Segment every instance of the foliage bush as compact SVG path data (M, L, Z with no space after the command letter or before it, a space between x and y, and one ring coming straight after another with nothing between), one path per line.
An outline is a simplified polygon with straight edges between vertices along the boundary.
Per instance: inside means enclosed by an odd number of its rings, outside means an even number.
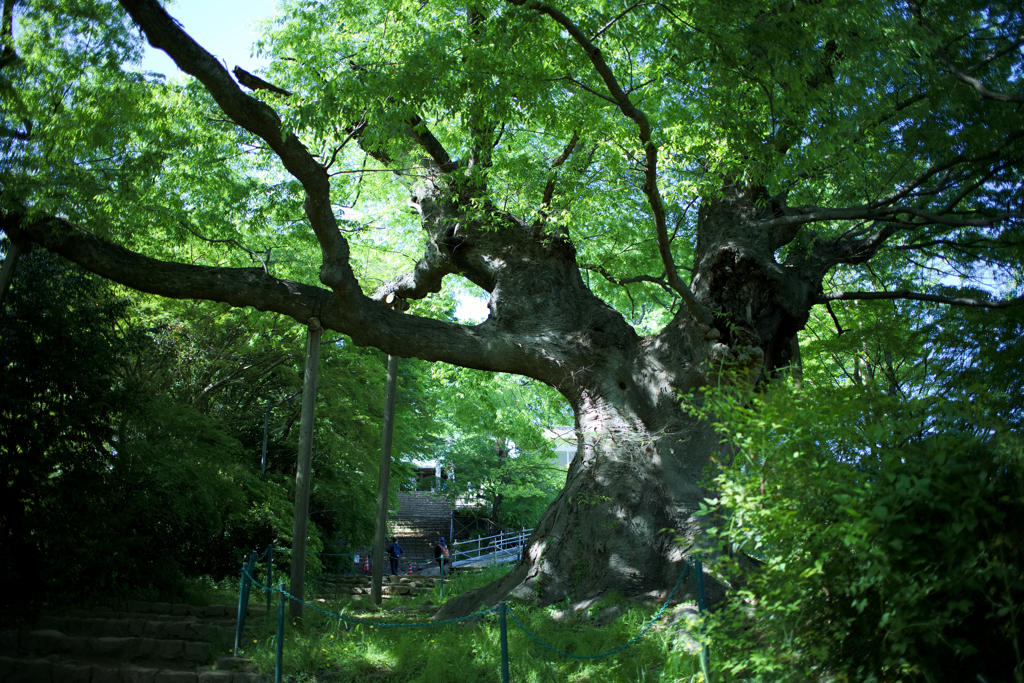
M48 559L58 554L81 556L96 563L106 561L103 548L97 548L74 532L98 507L119 502L97 500L95 493L114 465L109 445L115 438L116 418L132 401L132 388L117 371L141 339L136 330L121 328L128 302L113 295L109 286L48 254L35 251L22 257L17 279L8 296L0 320L0 471L4 488L0 496L0 578L30 591L48 578L57 579ZM75 582L79 575L61 577L62 581Z
M2 523L0 576L25 588L14 599L41 594L48 600L78 600L129 594L152 598L182 595L187 576L209 575L218 578L237 573L239 560L251 549L291 534L292 508L287 477L279 473L263 478L226 424L153 382L154 355L159 356L158 335L131 317L131 305L108 284L43 251L23 255L0 324L0 459L6 488L0 496L0 519ZM311 532L311 547L318 551L322 546L315 523ZM311 561L311 574L320 570L315 556Z
M737 586L709 621L713 658L727 680L800 681L1023 681L1020 632L1024 625L1024 457L1020 440L996 423L985 422L983 406L936 398L900 401L865 388L802 392L779 386L766 396L745 397L727 389L708 392L701 411L729 435L734 449L718 466L713 484L719 493L701 511L709 520L716 558L709 564Z
M497 616L493 613L467 622L414 628L384 628L367 625L350 625L309 609L301 622L286 619L283 671L287 680L326 680L355 682L452 683L500 681L500 634ZM552 653L533 642L510 618L506 618L511 680L526 683L586 682L631 683L646 681L665 683L695 683L700 680L698 658L678 645L678 632L668 628L654 628L632 646L612 656L594 660L574 660ZM615 593L589 608L575 612L564 602L545 608L513 602L510 609L527 628L545 642L561 650L582 655L607 652L630 640L652 618L657 606L626 603ZM450 598L499 578L507 572L507 567L490 567L478 574L457 572L444 588L443 597L438 588L414 598L395 596L380 607L342 599L319 605L334 614L386 622L428 623L430 612ZM273 674L275 663L276 619L251 622L252 635L244 643L244 655L253 659L261 673ZM603 608L618 604L623 614L604 626L596 627L594 619ZM424 612L411 609L421 605L427 608ZM261 602L262 595L250 599Z

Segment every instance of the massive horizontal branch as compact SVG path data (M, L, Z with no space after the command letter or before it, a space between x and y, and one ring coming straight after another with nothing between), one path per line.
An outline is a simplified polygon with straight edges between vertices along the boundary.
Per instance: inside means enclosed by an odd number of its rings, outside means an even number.
M297 282L275 278L260 268L229 268L192 265L154 259L111 243L63 219L55 218L29 220L18 214L0 212L0 229L16 243L31 241L65 257L93 273L136 290L170 298L207 300L280 313L303 323L315 315L325 328L350 335L357 344L372 346L394 355L448 363L470 368L524 375L549 383L559 383L564 371L556 361L532 347L526 340L488 325L466 326L395 312L363 295L343 302L329 290Z
M816 297L812 303L819 304L826 304L831 301L850 300L910 300L969 307L996 309L1007 308L1024 304L1024 296L1002 301L995 301L966 297L949 297L901 290L892 292L877 292L857 291L853 292L839 291L830 292Z

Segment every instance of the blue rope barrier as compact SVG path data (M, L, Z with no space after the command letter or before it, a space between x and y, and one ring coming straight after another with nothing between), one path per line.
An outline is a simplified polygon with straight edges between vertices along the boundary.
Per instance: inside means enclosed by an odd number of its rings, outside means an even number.
M289 599L324 615L347 622L386 628L414 628L436 626L463 621L495 612L498 607L494 607L467 616L433 622L397 623L380 622L370 619L363 619L352 617L347 617L327 611L317 606L305 602L282 589L276 588L269 588L274 592L280 593ZM249 575L249 580L261 590L269 590Z
M566 657L579 660L590 660L603 658L621 652L639 641L653 626L667 608L686 575L691 569L691 565L688 560L677 582L665 602L647 625L633 638L622 645L607 652L595 655L577 655L561 651L545 643L527 629L517 618L506 605L506 612L525 634L538 644L556 654Z

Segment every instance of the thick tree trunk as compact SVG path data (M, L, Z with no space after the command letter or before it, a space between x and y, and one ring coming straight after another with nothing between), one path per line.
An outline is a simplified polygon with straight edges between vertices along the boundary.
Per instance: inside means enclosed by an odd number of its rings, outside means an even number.
M596 598L613 589L633 598L664 598L682 572L686 557L701 550L708 520L695 515L708 492L704 487L712 457L727 448L711 425L694 417L683 404L684 395L700 401L695 391L725 377L751 385L764 381L791 362L793 336L805 323L811 295L817 288L814 273L776 263L777 237L750 229L771 207L757 205L754 191L728 187L725 198L707 203L701 213L693 287L701 303L716 314L716 327L707 326L682 313L658 335L642 339L614 324L595 325L574 332L588 352L573 356L574 366L559 388L575 409L578 450L568 472L566 486L543 515L519 564L502 580L449 601L437 618L450 618L496 602L509 594L546 604L569 598L580 601ZM723 596L725 586L709 575L704 581L711 603ZM693 599L694 587L688 583L676 597ZM575 318L597 317L600 303Z
M441 618L473 611L481 604L492 604L508 593L547 604L569 597L575 600L593 598L613 589L632 597L663 597L677 580L686 557L700 546L705 520L694 516L707 492L701 485L711 456L721 450L720 438L709 425L690 416L679 404L680 395L703 384L705 373L694 371L695 364L683 362L679 370L671 371L654 343L616 371L597 369L591 373L596 385L580 389L573 398L578 442L577 454L568 471L566 485L539 521L522 560L506 578L476 592L465 594L447 604ZM692 322L680 325L679 336L690 337L693 348L710 350L714 343L710 329ZM713 600L722 590L717 582L709 582ZM693 597L692 586L684 587L678 598Z

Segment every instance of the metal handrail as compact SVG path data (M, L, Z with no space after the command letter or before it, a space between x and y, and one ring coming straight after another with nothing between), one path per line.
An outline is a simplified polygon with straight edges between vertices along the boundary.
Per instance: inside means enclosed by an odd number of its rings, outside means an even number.
M458 562L466 562L484 557L489 555L493 557L499 554L518 549L521 552L534 529L523 528L517 531L502 531L497 534L464 541L453 540L453 544L451 561L453 566Z

